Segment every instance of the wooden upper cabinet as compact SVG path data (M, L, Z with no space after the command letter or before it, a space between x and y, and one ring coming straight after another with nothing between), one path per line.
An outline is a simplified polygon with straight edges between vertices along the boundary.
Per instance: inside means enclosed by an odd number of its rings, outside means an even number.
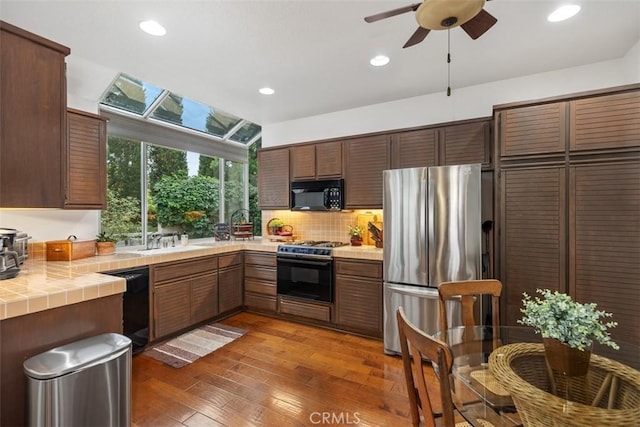
M352 139L344 143L345 165L345 208L349 209L370 208L382 208L383 179L382 171L390 168L390 136L386 135L375 136Z
M441 139L440 143L441 155L441 165L447 165L474 164L477 163L487 165L491 163L490 148L490 142L491 120L468 123L447 126L441 129Z
M635 91L574 100L570 102L571 119L570 136L570 150L575 151L599 149L633 147L640 147L640 90Z
M311 180L316 178L316 166L315 145L302 145L300 146L294 146L290 148L290 154L291 176L292 180Z
M391 168L403 168L433 166L438 165L438 152L437 148L438 138L438 131L434 128L429 129L401 132L393 135L391 145Z
M553 290L566 291L566 194L565 166L552 167L532 167L503 170L501 180L502 207L500 235L501 255L501 277L504 283L503 297L505 324L516 325L516 320L521 318L522 293L535 294L537 288L547 288Z
M96 209L106 209L106 119L96 115L75 110L69 109L67 113L67 143L66 154L67 158L66 165L66 189L65 208Z
M263 149L258 152L258 182L259 204L260 209L290 209L290 198L289 148L280 148L278 149Z
M564 153L566 148L566 116L567 102L556 102L547 104L512 108L504 110L499 113L500 138L500 152L502 157L509 156L543 155Z
M343 175L342 142L338 141L331 142L315 143L316 157L316 175L318 179L333 178L341 178Z
M71 52L68 48L1 21L0 24L0 207L47 208L61 208L64 202L63 181L63 152L66 139L66 92L65 57Z
M307 180L337 178L342 178L342 144L339 140L332 142L325 142L307 145L294 146L290 148L291 177L293 181L300 180Z

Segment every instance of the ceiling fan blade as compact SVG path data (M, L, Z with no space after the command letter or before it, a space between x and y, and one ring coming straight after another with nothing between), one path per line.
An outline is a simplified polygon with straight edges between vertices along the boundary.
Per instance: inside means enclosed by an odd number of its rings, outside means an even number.
M403 46L403 48L405 48L410 47L419 43L423 41L428 34L429 34L430 30L422 27L418 27L418 28L407 41Z
M372 15L364 18L366 22L370 23L387 18L391 17L408 12L412 11L416 11L418 7L422 4L422 2L418 3L391 10Z
M466 33L474 40L478 38L491 28L497 21L497 19L482 8L479 13L474 17L470 20L463 24L461 26Z

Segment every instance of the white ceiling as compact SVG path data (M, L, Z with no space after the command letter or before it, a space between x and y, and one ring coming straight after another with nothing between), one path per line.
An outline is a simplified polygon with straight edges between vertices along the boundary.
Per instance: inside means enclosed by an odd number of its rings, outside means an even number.
M370 24L363 22L365 16L410 4L416 1L345 1L273 0L251 1L112 1L0 0L0 19L70 47L72 56L125 73L263 125L447 90L447 31L432 31L422 43L405 50L401 47L418 26L411 12ZM451 30L451 83L454 97L456 88L624 57L640 38L640 0L575 0L583 10L571 20L555 24L546 22L546 16L565 0L492 0L484 8L498 19L497 24L477 40L471 40L461 28ZM159 38L143 34L136 25L143 19L155 19L167 27L167 36ZM392 62L384 68L374 68L367 63L371 57L380 53L388 55ZM264 86L274 87L276 94L268 97L258 94L257 89Z

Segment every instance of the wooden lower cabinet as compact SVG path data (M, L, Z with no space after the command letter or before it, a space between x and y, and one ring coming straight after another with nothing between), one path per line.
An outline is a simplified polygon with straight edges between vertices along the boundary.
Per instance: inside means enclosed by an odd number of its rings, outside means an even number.
M184 280L162 286L158 286L154 289L153 308L155 314L154 319L154 338L159 338L188 327L190 323L189 301L190 301L188 280Z
M366 261L335 259L335 291L336 295L335 302L336 313L335 320L338 327L378 338L382 337L382 319L383 315L382 298L383 289L382 272L382 261Z
M201 322L211 318L218 314L218 272L214 272L206 275L191 279L190 288L190 323L192 324Z
M245 252L245 274L244 305L250 310L273 313L277 313L277 285L276 254L256 252Z
M220 314L241 309L243 304L243 257L241 252L224 255L219 256L218 289L218 310Z
M218 306L218 256L207 256L193 259L166 263L157 265L152 265L150 271L152 299L153 304L151 310L153 319L150 334L150 342L159 339L214 317L219 313Z

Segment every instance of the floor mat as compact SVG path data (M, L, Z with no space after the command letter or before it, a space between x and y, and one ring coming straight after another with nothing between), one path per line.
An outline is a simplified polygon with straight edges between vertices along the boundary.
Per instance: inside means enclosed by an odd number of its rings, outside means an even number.
M178 368L185 366L244 335L247 331L242 329L229 326L218 323L212 323L195 329L145 351L144 354L150 357L163 362L173 367Z

